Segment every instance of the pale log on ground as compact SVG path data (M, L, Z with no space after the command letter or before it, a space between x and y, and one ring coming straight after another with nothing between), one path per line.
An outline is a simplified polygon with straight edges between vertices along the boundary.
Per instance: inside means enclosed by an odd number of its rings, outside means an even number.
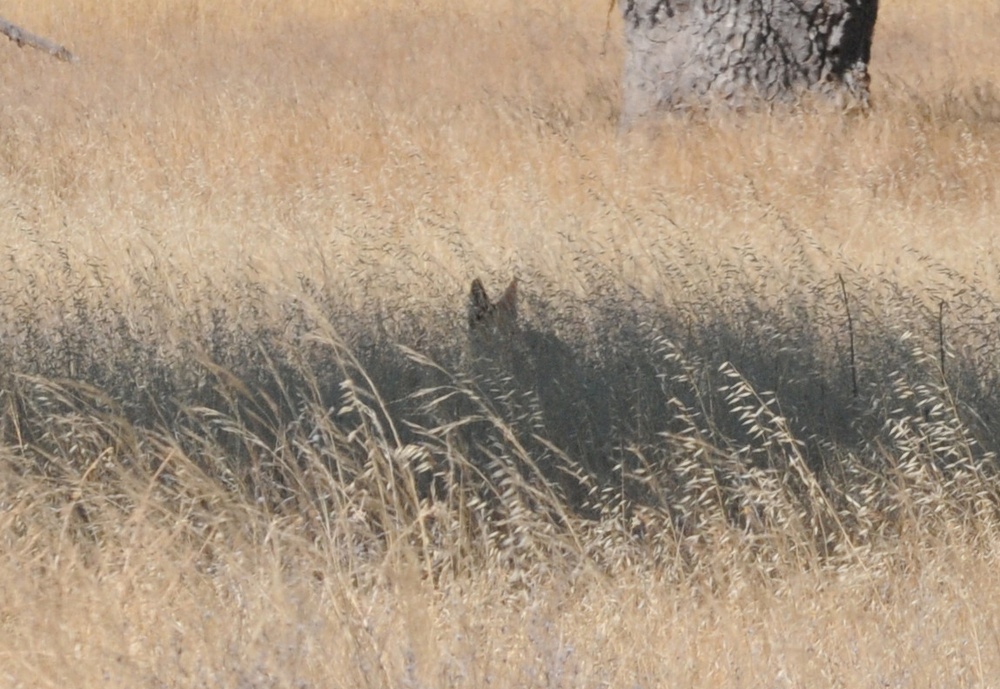
M15 42L19 46L27 45L45 52L60 60L68 62L76 62L77 58L66 48L47 39L28 32L0 17L0 32Z
M829 95L845 107L868 105L868 66L878 0L619 0L625 23L626 57L623 84L623 122L627 124L652 111L718 105L738 107L764 103L793 101L805 91Z

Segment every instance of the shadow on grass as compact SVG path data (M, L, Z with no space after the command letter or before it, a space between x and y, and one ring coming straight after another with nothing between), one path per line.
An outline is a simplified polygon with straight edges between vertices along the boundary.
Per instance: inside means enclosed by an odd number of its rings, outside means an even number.
M598 515L610 500L670 507L672 488L701 456L720 484L739 482L741 470L787 473L797 460L822 481L839 481L847 461L880 471L884 453L920 451L945 468L970 458L990 461L998 446L995 409L1000 408L1000 389L979 348L977 356L951 355L944 377L933 346L893 327L864 329L855 341L856 359L849 358L845 334L828 326L839 318L813 299L775 305L751 298L686 311L607 290L586 307L586 320L567 321L564 307L534 299L531 316L497 338L470 337L461 323L425 324L413 313L400 321L416 324L389 334L372 310L345 313L316 293L312 310L284 303L277 320L247 306L209 311L168 348L154 328L137 328L108 302L71 303L44 329L31 317L8 319L3 429L6 443L40 456L64 452L72 421L93 417L95 453L123 428L155 429L194 457L214 449L202 463L206 471L232 474L246 492L281 504L297 490L287 468L320 458L327 472L348 478L363 475L374 451L394 462L412 463L414 502L447 489L454 477L481 484L483 500L499 500L515 484L528 495L537 490L580 515ZM735 457L739 466L728 480L709 457Z

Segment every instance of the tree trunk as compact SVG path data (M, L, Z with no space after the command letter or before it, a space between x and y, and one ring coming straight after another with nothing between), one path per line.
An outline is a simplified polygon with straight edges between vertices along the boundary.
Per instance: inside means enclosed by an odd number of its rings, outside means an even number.
M793 101L806 91L834 96L842 106L868 107L868 65L879 0L618 0L624 17L627 48L623 84L623 122L627 124L656 110L725 105L736 108L763 103Z

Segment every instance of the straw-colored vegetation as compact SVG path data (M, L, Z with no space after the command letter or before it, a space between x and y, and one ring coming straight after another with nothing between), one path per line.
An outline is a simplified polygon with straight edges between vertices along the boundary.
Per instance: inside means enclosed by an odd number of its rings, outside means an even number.
M394 1L10 0L5 18L64 43L82 59L72 66L0 43L0 685L16 687L992 687L1000 673L1000 427L1000 195L1000 12L995 2L883 1L874 50L873 113L843 116L812 104L793 112L678 118L623 134L616 125L621 30L607 3ZM518 326L467 334L465 298L475 276L495 298L518 276Z

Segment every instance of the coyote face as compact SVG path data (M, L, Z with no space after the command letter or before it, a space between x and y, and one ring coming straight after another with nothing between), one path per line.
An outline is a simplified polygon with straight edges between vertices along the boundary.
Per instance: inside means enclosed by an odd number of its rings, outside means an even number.
M494 303L489 298L481 281L477 278L472 283L469 295L467 312L470 333L493 331L500 331L509 332L516 329L517 313L517 278L513 279L499 300Z

